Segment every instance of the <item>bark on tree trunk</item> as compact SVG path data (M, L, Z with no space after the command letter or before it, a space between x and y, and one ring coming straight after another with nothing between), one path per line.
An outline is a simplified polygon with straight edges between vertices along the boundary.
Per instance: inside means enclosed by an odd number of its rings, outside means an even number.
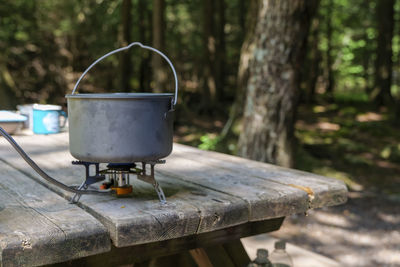
M308 94L306 99L307 103L315 103L315 92L318 78L320 74L320 63L322 58L321 53L318 46L319 44L319 26L320 28L319 18L315 18L311 27L311 34L310 32L311 37L310 50L309 48L310 54L310 62L309 66L308 75L306 75L308 81L305 81L307 85L307 89L306 90Z
M151 18L146 0L139 0L138 2L139 24L138 22L139 28L139 41L145 44L151 44L151 38L147 35L151 34L150 32L151 26L150 28L151 23L149 23L148 18L152 19ZM146 50L142 50L141 52L143 55L139 68L139 91L143 92L147 92L151 91L149 82L151 77L151 69L149 65L150 61L150 53Z
M236 120L238 118L242 115L245 102L245 96L246 88L249 76L249 68L253 53L254 53L255 41L255 32L258 12L260 6L261 0L252 0L249 5L248 12L246 16L246 28L247 30L246 35L241 48L240 58L239 62L237 80L237 87L235 96L235 100L230 110L229 117L221 133L221 138L225 138L231 131L232 127Z
M225 30L224 32L225 24L225 8L226 10L225 0L216 0L217 19L218 17L217 24L217 36L216 59L216 85L217 101L224 98L225 74L226 49L225 46Z
M131 0L123 0L121 9L122 11L121 18L122 16L122 27L121 46L127 46L131 41L131 24L132 19L131 12L132 4ZM127 92L131 92L130 80L132 69L131 57L129 52L121 54L121 90Z
M326 58L326 62L327 66L326 67L327 79L326 94L329 100L333 100L334 82L335 82L334 78L333 67L332 44L332 32L333 34L332 22L333 18L332 17L333 4L333 0L329 0L328 6L327 10L329 10L329 13L327 18L327 26L326 24L327 30L327 45Z
M392 42L394 26L394 0L381 0L377 2L376 8L377 28L378 34L375 67L375 85L371 97L378 106L386 105L387 106L393 106L394 100L390 92L392 73Z
M6 61L2 55L0 55L0 107L3 109L15 109L15 107L18 103L18 99L16 94L17 88L15 82L12 77L7 68L6 64L3 63L6 62Z
M239 140L239 155L261 161L273 163L289 167L293 166L294 120L294 115L296 108L296 94L299 90L299 75L304 58L305 41L307 38L311 19L316 9L318 0L297 0L293 1L285 0L262 0L257 17L254 44L254 57L250 69L250 76L247 87L247 93L243 128Z
M153 47L165 53L165 41L164 37L165 27L165 18L164 20L165 12L165 0L153 0L153 21L152 25L153 29ZM153 53L152 56L152 63L154 78L154 83L155 85L153 89L154 92L166 92L167 72L163 63L163 59L159 56Z
M371 58L371 54L373 54L373 51L370 51L370 50L367 45L367 47L364 47L362 54L363 58L362 59L363 73L363 77L365 81L365 91L368 95L370 94L372 90L372 86L370 76L370 70L373 65ZM363 38L367 44L370 41L366 32L363 33Z
M204 55L203 79L204 79L202 87L203 87L203 106L207 109L214 106L216 102L217 94L215 71L216 45L216 40L214 30L214 23L215 25L214 17L215 11L214 4L214 0L205 0L203 6L203 27Z
M239 25L242 33L244 34L246 29L246 23L247 15L246 17L247 11L247 9L246 0L239 0L239 6L238 4L239 10L239 15L238 17L239 21ZM253 2L256 2L253 0L249 2L251 3L250 4Z

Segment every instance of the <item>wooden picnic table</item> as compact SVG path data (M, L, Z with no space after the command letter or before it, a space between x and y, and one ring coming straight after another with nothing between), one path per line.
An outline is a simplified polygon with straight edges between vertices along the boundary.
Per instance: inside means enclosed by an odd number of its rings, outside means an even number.
M175 143L172 154L166 158L166 164L156 165L156 179L161 185L167 198L167 204L161 204L153 187L132 177L133 193L131 197L119 198L113 195L82 195L78 204L69 204L72 194L47 183L30 168L4 138L0 138L0 266L36 266L53 264L58 266L115 266L135 263L135 266L177 266L193 266L194 262L203 266L243 266L249 260L240 243L242 237L278 230L285 216L305 212L310 209L341 204L346 201L347 188L341 181L291 169L284 168L219 153L205 151ZM32 159L50 175L69 185L78 185L84 180L84 168L70 164L74 158L69 154L67 133L51 135L14 136L16 140Z

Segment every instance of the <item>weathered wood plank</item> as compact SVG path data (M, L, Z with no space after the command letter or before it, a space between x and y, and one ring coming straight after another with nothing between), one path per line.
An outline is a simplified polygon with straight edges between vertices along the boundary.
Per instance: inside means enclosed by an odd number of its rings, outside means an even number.
M194 187L180 182L172 181L166 177L158 177L158 181L162 184L168 201L166 205L161 205L152 187L137 181L130 182L134 185L134 197L126 198L116 198L112 196L98 196L82 197L81 205L92 213L110 229L111 237L115 245L119 247L164 240L220 229L230 226L247 222L248 218L248 210L246 204L240 200L209 190Z
M276 183L287 185L304 191L309 194L308 187L314 194L311 198L310 208L316 208L325 206L336 205L346 202L347 198L347 189L343 182L338 180L298 170L286 168L270 164L259 162L238 157L216 152L200 150L192 147L175 143L172 156L181 156L187 159L192 159L212 168L217 168L229 171L233 170L238 175L272 181ZM68 140L60 135L53 135L55 140L68 144Z
M212 168L204 164L200 163L195 159L189 159L173 154L168 159L167 165L158 167L158 172L167 174L172 177L192 183L202 187L213 189L223 193L238 197L246 201L249 205L250 215L249 220L252 221L269 219L296 213L304 212L309 208L308 203L308 196L304 191L291 187L276 183L266 180L254 179L250 176L238 175L233 170L229 171L214 167Z
M332 205L337 205L343 203L347 200L347 189L343 182L333 179L297 170L284 168L278 166L237 157L220 153L208 151L204 151L191 147L179 144L174 144L174 150L172 155L168 157L166 167L172 156L181 156L187 159L197 161L209 167L204 170L217 168L231 172L233 170L236 175L271 181L275 183L286 185L302 190L306 193L311 193L307 189L311 189L313 196L310 197L310 208L314 208ZM65 145L65 149L68 149L68 139L63 135L52 135L49 137L57 142Z
M79 208L70 204L64 199L30 179L1 160L0 162L0 266L34 266L69 260L105 252L110 250L109 236L105 227L93 217Z
M310 208L316 208L326 206L342 204L347 201L347 189L344 183L336 179L325 177L310 173L298 170L285 168L270 164L250 160L216 152L204 151L180 144L174 144L174 152L173 156L183 157L189 159L194 159L199 162L208 166L206 169L219 168L227 171L232 170L239 176L251 177L257 179L267 180L272 182L297 188L304 191L309 194L310 202Z
M239 198L201 187L182 181L177 181L165 175L158 175L157 179L162 186L168 199L168 205L160 205L153 187L135 179L131 179L134 189L133 198L117 198L113 196L82 196L79 205L88 211L101 221L108 228L114 244L119 247L164 240L199 233L212 231L247 222L249 216L247 203ZM32 154L33 159L51 175L68 184L79 184L82 180L83 168L75 167L70 164L72 158L69 154L67 144L63 139L59 140L45 136L35 136L35 142L32 137L21 137L17 140L28 154ZM32 173L29 166L11 149L6 157L2 152L0 157L27 172ZM68 197L72 195L48 184L50 188ZM36 179L41 180L36 174L31 175ZM0 149L8 144L0 143ZM47 144L39 147L37 143ZM48 149L48 153L43 153Z
M52 267L71 266L89 267L94 266L116 266L145 261L152 258L156 258L180 253L195 248L211 246L222 244L226 244L235 240L240 242L240 238L278 230L283 222L283 218L276 218L270 220L254 222L250 222L243 224L211 232L192 235L164 241L144 244L128 247L117 248L113 245L111 251L100 255L92 256L87 257L70 261L65 263L52 265Z
M175 144L174 151L167 159L167 164L156 166L156 177L167 193L168 205L161 206L152 187L133 178L134 196L129 198L116 198L112 196L83 196L79 205L97 218L108 228L112 240L117 247L127 246L175 238L188 235L207 232L251 221L255 221L284 216L295 213L304 212L309 208L342 203L345 199L346 189L343 183L311 174L280 168L275 166L212 152L207 152L181 145ZM32 158L51 175L68 184L80 184L84 173L83 169L69 164L73 159L68 150L68 134L57 134L59 135L18 137L16 139ZM23 171L35 179L43 182L4 140L0 140L0 159L4 160ZM67 198L72 197L69 193L50 185L51 189Z

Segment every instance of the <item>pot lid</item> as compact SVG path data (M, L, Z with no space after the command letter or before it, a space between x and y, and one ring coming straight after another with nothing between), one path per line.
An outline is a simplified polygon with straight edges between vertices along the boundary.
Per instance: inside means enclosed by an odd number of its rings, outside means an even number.
M175 95L171 93L95 93L93 94L69 94L64 97L69 98L80 98L107 99L130 99L128 98L137 99L158 98L171 98Z

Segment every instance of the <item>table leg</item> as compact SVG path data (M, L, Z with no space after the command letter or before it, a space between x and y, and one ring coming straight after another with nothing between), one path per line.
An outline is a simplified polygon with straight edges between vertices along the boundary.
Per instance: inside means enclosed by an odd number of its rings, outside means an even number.
M216 266L235 267L242 267L247 265L251 261L247 254L240 240L236 240L231 242L220 245L202 248L198 248L190 250L190 254L199 267L212 267Z
M198 266L192 258L189 252L182 252L182 253L166 256L152 259L142 262L133 264L132 267L186 267L196 267Z
M191 256L196 263L199 267L213 267L213 265L205 250L202 248L197 248L189 251Z

